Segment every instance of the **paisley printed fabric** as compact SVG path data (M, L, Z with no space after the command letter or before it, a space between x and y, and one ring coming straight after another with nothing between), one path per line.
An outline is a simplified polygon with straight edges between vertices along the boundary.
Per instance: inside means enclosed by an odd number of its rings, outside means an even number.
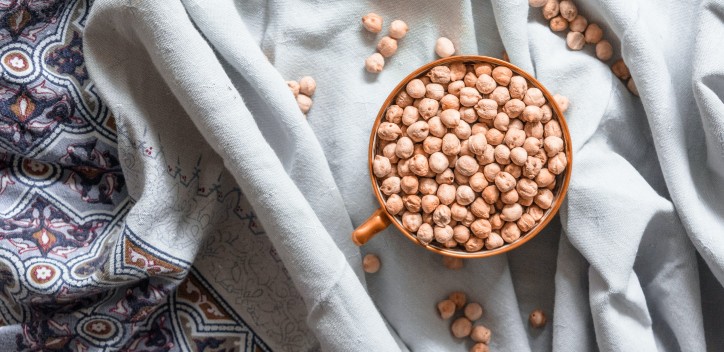
M0 2L0 247L0 341L6 343L2 350L67 351L112 350L137 351L233 351L309 350L318 344L304 325L304 305L240 190L224 170L213 169L214 179L207 178L208 157L202 153L187 159L166 155L160 145L140 139L128 146L131 156L119 154L119 133L109 107L104 104L84 66L83 33L92 0L5 0ZM121 164L133 169L135 157L148 158L160 166L156 177L176 186L171 196L180 214L194 215L186 229L169 246L163 237L136 231L126 222L129 216L143 217L132 212L137 199L130 195ZM195 235L201 232L212 234L202 237Z

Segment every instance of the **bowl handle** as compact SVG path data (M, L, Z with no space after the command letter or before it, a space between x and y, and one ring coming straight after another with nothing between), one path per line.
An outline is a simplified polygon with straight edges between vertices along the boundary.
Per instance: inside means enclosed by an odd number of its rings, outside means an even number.
M379 232L390 226L390 219L382 208L378 208L369 218L352 232L352 241L358 246L364 245L366 243Z

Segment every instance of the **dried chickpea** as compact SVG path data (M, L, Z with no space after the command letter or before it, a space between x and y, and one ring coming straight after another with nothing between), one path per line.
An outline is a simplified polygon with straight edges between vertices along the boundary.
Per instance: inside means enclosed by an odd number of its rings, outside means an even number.
M448 84L451 80L451 72L449 66L439 65L441 66L436 66L431 69L427 74L427 75L433 83L442 84Z
M385 113L385 117L387 121L393 123L398 124L401 122L401 118L403 113L403 109L400 107L396 105L390 105L392 106L388 107Z
M512 222L507 222L503 227L501 231L501 236L506 243L511 243L515 241L520 238L521 232L516 223Z
M450 208L451 208L451 217L453 221L462 221L466 219L468 212L467 208L463 205L461 205L457 203L453 203Z
M446 169L441 173L435 176L435 180L438 184L442 185L443 184L452 185L454 182L454 172L450 169Z
M420 115L418 109L414 106L406 106L403 111L399 122L406 126L409 126L416 122L420 120Z
M419 79L412 79L406 86L406 91L408 95L416 99L425 97L426 89L424 83Z
M426 139L430 132L430 127L428 123L424 121L417 121L412 124L408 127L406 132L409 138L414 142L420 142Z
M388 36L384 36L377 44L377 49L380 54L384 57L389 57L393 55L397 50L397 40L393 39Z
M472 302L474 303L468 303L464 308L464 313L465 317L469 319L471 321L475 321L481 318L483 314L483 307L478 303Z
M478 116L474 108L464 107L463 106L460 110L461 114L461 119L467 123L472 124L476 122L478 118Z
M305 76L300 79L299 84L299 93L311 97L313 96L316 90L316 82L313 78L309 76Z
M510 149L518 147L522 147L526 139L526 133L519 129L511 129L506 132L504 139L504 144Z
M459 310L463 308L466 304L467 299L466 294L462 292L457 291L449 294L448 299L454 303L456 311L457 310Z
M438 111L439 107L439 103L437 100L427 97L421 100L417 107L420 114L425 120L428 120L436 115ZM428 87L433 85L434 84L429 84Z
M501 169L499 165L495 163L491 163L486 165L483 168L483 173L485 177L486 180L490 182L494 182L495 178L500 171L501 173Z
M548 159L548 170L552 173L556 175L562 174L567 165L567 161L566 154L562 152L560 152Z
M478 116L484 120L492 121L496 116L498 112L498 105L497 101L490 99L481 99L474 107Z
M563 151L564 147L564 141L559 137L553 136L549 136L544 139L543 145L545 150L548 157L552 157Z
M563 137L561 128L559 123L556 120L552 120L550 121L544 125L544 136L546 137L553 136L561 138Z
M405 228L411 232L417 232L422 224L422 216L418 213L404 212L402 216L402 223Z
M501 144L497 146L496 145L494 152L495 161L499 164L502 165L506 165L510 163L510 150L506 145L502 144Z
M540 159L533 156L529 156L523 168L522 172L524 177L530 178L534 178L540 173L543 166L543 163Z
M400 186L402 191L407 194L412 195L417 194L419 186L418 178L414 176L405 176L401 178Z
M553 195L551 191L547 189L540 189L539 188L538 193L534 199L535 204L539 206L542 209L548 209L551 207L553 200Z
M503 113L507 114L511 118L516 118L520 116L526 107L525 103L519 99L511 99L505 103L503 109ZM510 126L507 127L510 128Z
M476 173L479 169L479 165L476 159L470 156L464 155L466 156L459 157L455 165L457 171L458 171L464 176L471 176Z
M545 211L536 205L532 205L528 208L526 213L532 216L535 221L539 221L543 216L545 212L543 212Z
M396 193L395 194L400 192L400 178L398 177L389 177L384 180L380 186L380 190L385 194L389 196L390 195L394 193Z
M456 62L451 64L450 65L450 75L451 81L456 81L461 80L464 78L467 73L467 69L465 64L461 62Z
M451 133L448 133L443 136L442 141L442 153L449 156L456 155L460 152L460 141L458 137Z
M438 83L430 83L426 85L426 98L432 99L436 101L436 102L440 100L445 94L445 91L443 85Z
M549 1L547 0L529 0L529 5L532 7L542 7Z
M511 98L516 99L523 99L527 90L527 81L524 77L515 75L511 79L509 85L509 90Z
M491 335L491 331L489 329L482 325L477 325L472 329L471 336L472 340L476 342L486 344L490 342Z
M561 111L561 112L565 112L568 109L569 105L569 100L568 98L564 96L559 94L555 94L554 97L553 97Z
M578 11L576 6L572 1L568 0L564 0L559 3L559 11L561 16L568 21L573 21L576 17L578 15Z
M396 146L395 153L398 157L402 159L406 159L410 158L413 154L414 148L414 143L409 137L403 136L397 140Z
M451 226L447 225L441 226L437 225L433 227L433 229L434 237L437 242L444 244L452 240L453 235L453 231Z
M512 189L506 192L501 192L500 200L505 204L513 204L517 202L518 202L519 198L518 192L514 189Z
M390 24L389 29L389 36L395 39L402 39L407 33L409 29L407 25L404 21L400 20L395 20Z
M529 322L532 328L543 328L546 324L546 317L543 311L539 309L535 309L537 310L532 311L529 317Z
M523 166L527 160L528 154L524 148L522 147L514 147L510 152L510 159L513 163L514 164L519 166Z
M448 38L442 37L436 40L435 51L437 55L443 58L451 56L455 53L455 49L453 43Z
M375 273L379 271L381 264L380 260L378 256L373 254L368 254L364 256L363 261L363 270L367 273Z
M527 136L538 138L543 138L544 136L544 125L540 122L527 122L525 125L524 130Z
M444 172L449 166L449 163L447 158L443 153L438 151L430 155L429 160L429 166L432 171L437 174Z
M486 74L482 74L478 76L476 81L475 86L477 90L484 94L490 94L497 87L497 83L490 75Z
M547 102L541 90L537 88L529 88L526 92L523 102L527 105L534 105L540 107L542 106Z
M534 217L528 213L524 213L521 217L517 222L518 227L521 231L526 232L530 231L535 225L536 221Z
M543 15L546 20L550 20L555 17L558 16L559 12L559 0L549 0L543 7L542 11Z
M508 86L513 75L513 73L511 69L507 67L503 66L496 66L492 71L492 77L499 85L504 86Z
M410 159L409 167L411 172L418 176L424 177L428 174L429 168L428 162L427 158L423 155L418 154L414 156Z
M373 161L373 172L376 177L381 178L385 177L390 173L391 169L391 164L389 159L385 157L380 155L376 155Z
M427 244L431 243L434 238L434 231L431 225L427 223L424 223L420 225L416 234L417 239L423 244L427 245Z
M471 107L476 105L478 101L482 98L480 94L476 88L469 87L465 87L460 90L460 104L466 107Z
M557 32L565 31L568 27L568 21L564 18L561 16L557 16L551 19L549 24L552 31Z
M501 131L507 131L510 123L510 118L508 114L504 112L499 112L496 116L493 122L493 126L497 129ZM512 100L505 104L507 106Z
M380 53L374 53L368 57L365 61L365 68L367 72L374 73L378 73L382 71L384 67L385 63L384 58Z
M301 93L296 96L296 100L301 111L305 114L310 110L312 105L312 101L311 98Z
M571 21L570 22L569 27L571 31L580 32L584 32L588 26L588 22L586 18L579 14Z
M504 244L504 240L502 238L499 234L495 232L491 232L489 236L485 239L485 248L490 249L495 249L500 247Z
M545 104L541 107L542 113L543 111L543 116L541 120L542 123L546 123L549 122L552 118L552 114L553 116L552 110L549 104Z
M470 352L489 352L490 350L489 346L487 344L483 343L477 343L471 347ZM542 1L540 0L528 0L531 1Z
M465 142L469 139L472 133L471 127L467 122L463 121L459 121L457 126L454 127L453 132L459 139ZM470 152L467 143L464 149L461 143L461 149L462 147L461 153L465 153Z
M585 38L583 33L576 31L571 31L567 34L566 38L566 42L568 47L572 50L582 50L585 45Z
M538 187L541 188L546 187L551 184L555 181L555 174L554 174L547 169L541 169L539 173L535 176L535 181Z
M401 91L398 95L395 101L395 103L399 106L404 109L406 107L413 104L414 103L414 99L408 95L406 91Z
M444 205L448 205L452 204L455 200L456 192L456 187L451 184L440 184L436 193L437 196L440 201L440 203Z
M460 110L460 101L458 97L452 94L447 94L441 98L440 103L441 108L444 112L444 110L453 109L458 110L458 113L460 113L459 108ZM451 85L455 83L454 81ZM457 81L455 82L459 82L461 81Z
M286 82L290 90L296 98L299 93L300 89L299 83L297 81L291 80Z
M453 239L457 242L455 243L464 244L469 240L470 236L470 229L467 227L462 225L458 225L453 228Z
M398 194L393 194L388 197L388 198L385 203L386 210L390 213L390 214L395 215L399 214L402 210L404 206L403 202L401 198Z
M362 23L365 29L373 33L379 33L382 29L382 25L383 21L382 17L375 13L369 13L362 17Z
M476 237L471 237L465 244L464 246L466 251L470 252L474 252L479 251L483 248L484 244L484 240L480 238Z
M443 320L446 320L450 318L454 315L456 309L456 305L452 300L448 299L442 301L437 304L437 308L440 316Z
M630 76L630 72L628 68L624 62L623 59L618 59L612 66L612 71L619 79L623 80L627 80Z
M584 36L586 43L592 44L596 44L601 41L603 36L603 32L601 28L596 23L592 23L587 26L585 31Z
M479 76L483 74L488 74L489 76L492 72L493 67L491 64L487 63L475 63L473 66L474 71L476 76Z
M528 178L522 178L517 181L516 188L519 195L524 198L532 198L536 196L538 188L536 182Z
M522 215L523 211L522 206L516 203L516 204L505 205L502 210L500 217L502 221L510 222L517 221ZM540 196L540 192L539 194L538 196Z
M608 60L612 57L613 53L613 49L611 43L606 40L600 40L596 45L595 52L596 50L596 55L600 60L604 61Z
M497 86L489 96L489 98L495 101L499 106L503 106L504 105L510 100L510 96L508 88L500 86Z
M463 338L469 336L471 332L472 328L472 324L470 320L464 317L460 317L454 321L451 327L452 334L457 338Z

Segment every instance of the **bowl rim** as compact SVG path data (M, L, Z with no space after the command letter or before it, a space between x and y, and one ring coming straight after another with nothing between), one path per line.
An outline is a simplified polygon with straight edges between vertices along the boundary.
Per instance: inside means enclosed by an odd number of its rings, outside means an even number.
M372 189L383 212L394 226L406 237L419 246L436 253L446 256L460 258L484 258L508 252L528 242L544 229L557 213L565 198L570 181L572 169L572 144L568 127L564 116L553 96L538 80L524 70L506 61L491 57L475 55L462 55L443 58L428 63L416 69L401 80L388 96L379 110L371 131L368 152L368 166ZM567 157L567 165L561 181L561 175L557 175L556 184L555 202L544 214L536 226L521 236L518 240L495 249L470 252L439 247L434 245L422 243L402 225L401 221L387 211L377 180L373 172L373 162L377 139L377 129L383 118L387 109L398 94L413 79L418 78L425 72L436 66L455 62L474 63L488 63L498 66L506 66L516 74L522 76L536 88L541 90L550 106L554 111L562 131Z

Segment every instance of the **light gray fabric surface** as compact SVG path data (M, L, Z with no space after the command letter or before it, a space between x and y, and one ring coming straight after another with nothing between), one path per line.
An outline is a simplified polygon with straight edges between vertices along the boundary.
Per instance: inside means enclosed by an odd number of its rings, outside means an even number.
M700 286L719 292L724 276L724 67L720 45L724 32L724 4L720 1L577 1L581 12L604 28L618 55L623 55L635 79L642 99L633 96L594 55L591 47L579 52L567 50L563 36L551 32L537 9L529 8L526 1L377 2L343 1L338 2L195 0L154 2L102 0L97 3L86 34L86 55L91 75L131 140L148 125L162 126L180 120L192 122L208 145L221 157L255 210L308 307L308 324L326 351L382 351L406 348L415 351L465 350L471 344L451 337L448 322L438 319L433 305L453 290L463 290L486 308L482 322L493 330L493 351L560 351L699 351L724 349L721 339L712 338L724 329L721 318L703 318ZM350 232L378 206L369 188L366 148L373 119L391 88L416 67L434 59L434 40L441 35L451 38L461 54L499 55L505 47L513 63L535 74L550 90L567 96L572 101L567 116L574 146L572 182L559 219L535 239L511 254L467 262L463 271L445 270L439 257L411 244L393 229L386 230L358 251L349 240ZM382 14L387 22L400 17L412 28L379 76L364 72L363 59L374 52L377 36L363 31L358 19L370 10ZM311 75L319 82L312 109L305 122L283 80ZM376 252L384 262L380 272L363 278L360 271L360 254ZM545 309L551 322L541 331L529 329L526 316L536 306ZM185 142L169 134L164 148L181 150ZM722 304L722 297L704 300L703 310ZM697 264L697 250L708 267Z

